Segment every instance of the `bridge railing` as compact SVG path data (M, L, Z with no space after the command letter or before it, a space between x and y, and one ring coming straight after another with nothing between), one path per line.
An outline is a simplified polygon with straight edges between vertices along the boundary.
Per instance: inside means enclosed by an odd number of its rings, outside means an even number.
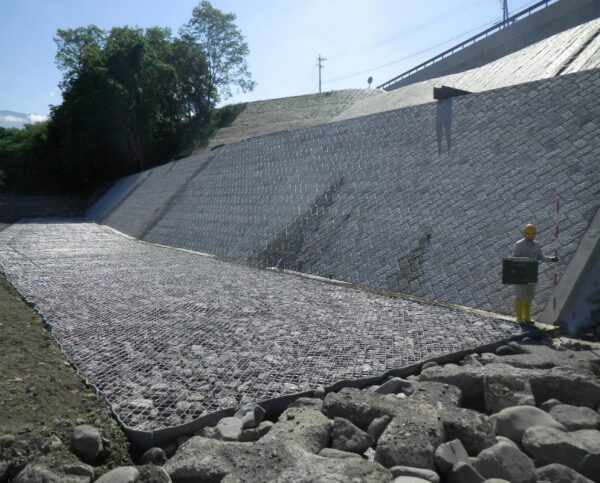
M469 38L447 50L416 66L376 87L385 89L385 88L402 80L431 65L436 63L448 56L453 54L501 30L507 26L529 16L533 13L546 7L550 4L557 2L559 0L542 0L515 14L485 30Z

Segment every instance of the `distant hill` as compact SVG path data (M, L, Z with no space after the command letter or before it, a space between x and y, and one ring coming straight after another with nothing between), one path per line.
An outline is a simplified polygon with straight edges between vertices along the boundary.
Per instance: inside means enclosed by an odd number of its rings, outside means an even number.
M7 128L22 128L26 124L31 124L44 121L49 118L47 116L35 114L26 114L12 111L4 110L0 110L0 127Z

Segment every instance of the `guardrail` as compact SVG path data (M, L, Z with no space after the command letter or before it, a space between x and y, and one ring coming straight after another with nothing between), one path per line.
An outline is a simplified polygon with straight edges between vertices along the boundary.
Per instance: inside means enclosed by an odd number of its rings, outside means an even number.
M556 3L559 0L543 0L511 16L504 21L500 22L489 28L479 33L443 52L420 64L391 79L376 87L385 89L385 88L400 81L433 64L438 62L448 56L487 37L492 34L498 32L509 25L529 16L533 13L546 7L550 4Z

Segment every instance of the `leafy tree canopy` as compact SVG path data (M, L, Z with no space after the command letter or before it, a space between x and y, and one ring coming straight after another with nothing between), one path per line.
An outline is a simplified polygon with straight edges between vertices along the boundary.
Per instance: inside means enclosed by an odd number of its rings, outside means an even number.
M248 46L234 22L236 16L218 11L207 1L202 1L194 10L191 20L181 29L179 37L174 36L169 29L156 27L150 28L116 27L106 31L94 25L79 28L58 30L55 39L57 45L56 62L63 75L61 85L63 103L51 108L51 121L21 130L0 130L0 190L25 193L44 192L89 193L107 181L142 170L174 158L207 137L212 130L233 115L234 109L214 111L215 102L231 95L231 88L236 86L245 91L253 89L246 61Z
M202 0L198 6L193 10L192 19L179 31L183 37L191 38L201 46L206 54L209 69L208 84L209 94L212 101L216 103L220 99L225 99L231 97L231 87L236 86L244 92L252 91L256 84L251 79L246 58L250 51L243 35L235 24L236 15L232 13L224 13L213 7L208 0Z

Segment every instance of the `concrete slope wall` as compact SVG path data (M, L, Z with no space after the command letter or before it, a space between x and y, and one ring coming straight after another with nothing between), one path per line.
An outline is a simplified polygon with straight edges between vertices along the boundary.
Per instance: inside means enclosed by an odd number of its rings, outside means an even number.
M386 90L390 91L412 83L473 69L489 63L570 28L600 17L600 3L596 0L561 0L519 21L484 38L469 46L386 87Z
M250 102L241 106L241 110L229 126L219 129L210 140L208 148L223 144L232 144L249 138L281 131L299 129L329 122L347 108L362 99L384 95L383 91L372 89L347 89L328 92Z
M600 18L577 26L480 67L464 72L442 76L404 86L388 92L384 95L359 100L339 114L334 120L341 120L433 101L433 88L444 85L472 92L478 92L530 82L565 74L600 67Z
M546 80L284 133L275 134L220 148L201 158L192 158L151 170L150 174L104 222L120 230L152 242L204 251L267 266L276 266L510 314L513 290L500 284L500 258L509 255L524 223L537 223L541 242L551 254L558 247L563 261L551 267L542 266L536 312L551 293L554 272L563 272L600 203L600 123L600 71L593 70ZM556 197L562 200L560 240L554 239ZM110 190L100 204L114 196Z

